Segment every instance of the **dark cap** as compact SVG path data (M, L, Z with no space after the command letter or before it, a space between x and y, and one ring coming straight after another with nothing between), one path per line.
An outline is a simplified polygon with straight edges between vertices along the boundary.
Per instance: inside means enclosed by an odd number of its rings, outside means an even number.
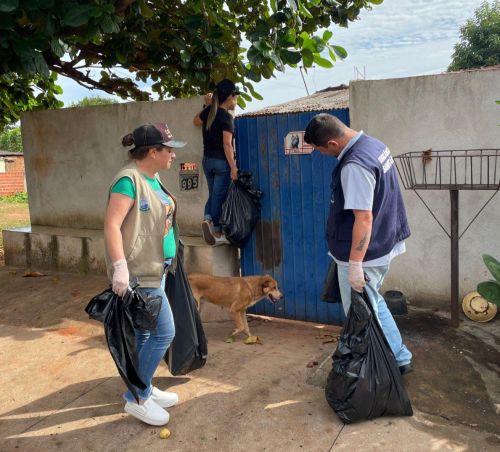
M224 79L216 85L216 89L218 94L219 102L223 102L231 95L238 95L241 93L238 87L230 79Z
M143 125L137 128L133 132L134 144L136 148L158 145L163 145L172 148L183 148L187 143L183 141L176 141L173 136L166 123L156 123L150 124Z

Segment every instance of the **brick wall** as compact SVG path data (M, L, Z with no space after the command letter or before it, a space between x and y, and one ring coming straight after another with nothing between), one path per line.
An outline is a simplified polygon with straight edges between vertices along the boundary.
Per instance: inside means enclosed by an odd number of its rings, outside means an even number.
M17 193L26 191L25 186L24 156L6 156L1 158L5 158L5 167L6 171L4 173L0 173L0 196L15 194Z

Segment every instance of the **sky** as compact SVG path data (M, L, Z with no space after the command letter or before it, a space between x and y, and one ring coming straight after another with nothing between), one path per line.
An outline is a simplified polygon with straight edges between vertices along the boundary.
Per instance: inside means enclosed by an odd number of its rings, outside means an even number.
M332 44L341 45L347 50L348 56L344 61L338 61L331 70L318 67L310 68L304 76L306 84L310 94L330 86L335 86L358 78L374 79L394 78L439 73L444 72L450 63L454 45L459 41L460 28L469 18L473 17L474 11L485 0L386 0L380 5L374 6L372 10L363 10L358 19L347 28L331 27L333 33ZM299 69L288 68L284 73L277 72L275 78L255 84L256 91L264 97L263 101L254 101L247 105L245 112L253 111L269 106L306 96L307 94ZM60 76L58 80L64 91L61 99L67 105L86 96L98 96L110 97L107 93L85 89L69 79Z

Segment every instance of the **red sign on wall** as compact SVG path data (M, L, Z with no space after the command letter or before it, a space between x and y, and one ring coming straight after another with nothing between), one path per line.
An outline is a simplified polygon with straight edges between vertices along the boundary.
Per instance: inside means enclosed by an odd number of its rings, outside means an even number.
M304 140L304 131L294 131L288 133L285 138L284 142L285 148L285 155L304 154L311 154L314 150L313 146L307 144Z

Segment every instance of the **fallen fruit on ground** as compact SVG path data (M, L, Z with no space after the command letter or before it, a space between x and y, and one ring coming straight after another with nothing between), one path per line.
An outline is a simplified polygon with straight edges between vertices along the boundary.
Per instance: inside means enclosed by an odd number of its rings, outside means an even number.
M262 344L262 342L259 336L250 336L244 340L244 343L248 345L258 344Z
M166 439L170 437L171 433L169 429L166 428L161 430L159 435L161 439Z
M234 342L234 338L232 336L228 337L225 341L226 343L230 343Z

